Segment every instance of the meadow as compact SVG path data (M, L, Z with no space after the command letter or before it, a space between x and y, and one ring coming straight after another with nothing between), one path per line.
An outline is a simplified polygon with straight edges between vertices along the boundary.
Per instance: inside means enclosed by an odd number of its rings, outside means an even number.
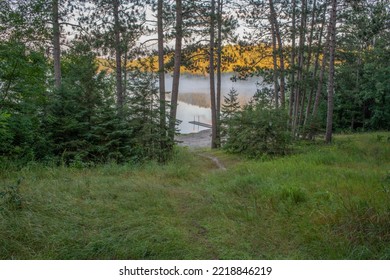
M326 145L321 142L303 142L294 146L290 155L283 157L251 160L220 151L194 150L178 147L173 160L164 166L156 163L118 165L113 163L100 166L46 166L36 163L21 167L5 161L1 162L0 189L0 259L390 259L390 151L389 134L384 132L347 135L336 135L333 145ZM204 154L216 156L228 170L221 170L212 161L205 158Z

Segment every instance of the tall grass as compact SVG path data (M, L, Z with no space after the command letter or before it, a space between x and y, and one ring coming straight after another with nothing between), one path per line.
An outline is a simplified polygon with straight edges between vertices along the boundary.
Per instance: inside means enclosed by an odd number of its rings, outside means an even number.
M8 190L21 178L18 193L21 203L19 208L0 198L0 258L5 259L390 259L390 144L375 134L337 136L334 144L329 146L317 144L301 145L295 155L261 162L234 157L218 152L214 154L228 167L227 171L218 170L214 163L185 149L179 149L171 163L163 166L156 163L149 163L141 166L112 164L90 168L51 167L32 164L18 169L10 164L0 173L0 192Z

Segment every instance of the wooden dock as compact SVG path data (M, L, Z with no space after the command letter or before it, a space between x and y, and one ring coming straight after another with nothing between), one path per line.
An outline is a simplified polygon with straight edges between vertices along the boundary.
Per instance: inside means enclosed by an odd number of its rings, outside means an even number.
M190 124L192 124L208 128L212 128L212 125L205 123L204 123L197 121L189 121Z

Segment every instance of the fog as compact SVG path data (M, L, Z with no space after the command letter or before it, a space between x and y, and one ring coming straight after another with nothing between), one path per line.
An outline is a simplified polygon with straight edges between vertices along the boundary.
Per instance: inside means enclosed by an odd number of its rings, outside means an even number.
M210 99L209 95L210 91L209 76L191 75L186 74L181 76L179 87L179 100L177 110L177 119L181 121L178 128L180 132L184 134L189 133L198 132L207 128L190 124L189 121L199 121L203 123L211 124L211 120ZM239 93L239 101L243 103L247 102L255 93L258 87L258 82L262 81L260 77L252 77L245 80L238 80L234 83L231 79L232 75L226 73L222 75L221 92L222 90L222 96L226 96L233 87ZM169 93L172 83L172 75L166 75L166 88Z
M245 80L237 80L236 82L230 81L233 74L227 73L222 74L222 80L221 84L222 88L222 95L226 95L229 93L230 89L234 87L240 95L247 97L251 97L255 94L257 87L257 82L261 82L263 80L259 77L252 77ZM201 93L209 95L210 89L209 76L183 74L180 79L179 90L179 94L181 93L185 94L188 93ZM168 74L166 77L166 83L167 91L169 91L172 84L172 76Z

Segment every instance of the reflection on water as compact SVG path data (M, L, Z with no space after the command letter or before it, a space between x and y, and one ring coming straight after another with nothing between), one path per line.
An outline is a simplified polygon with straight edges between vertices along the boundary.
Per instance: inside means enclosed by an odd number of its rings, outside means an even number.
M191 121L196 121L204 123L211 124L211 118L210 99L209 94L210 90L209 77L188 74L180 76L179 99L177 110L177 119L181 121L179 128L180 133L184 134L197 132L208 129L208 128L195 125L188 123ZM252 77L245 81L232 82L231 80L232 74L224 73L222 76L222 98L229 93L230 89L234 87L239 94L239 100L241 104L245 104L256 91L258 84L262 79L258 77ZM172 85L172 79L171 75L166 75L166 85Z
M181 134L193 133L208 129L208 128L195 125L188 123L191 121L196 121L204 123L211 124L211 108L204 108L178 101L177 110L177 119L181 121L179 125L179 129Z
M222 95L227 95L233 86L241 96L249 97L253 96L257 89L258 83L262 81L262 78L258 77L250 77L246 80L238 80L234 83L231 79L233 75L232 73L222 73L221 87ZM185 74L180 76L179 90L179 94L196 93L206 94L208 95L210 91L210 86L209 77L205 76ZM165 77L165 83L167 86L172 85L172 76L168 74Z

